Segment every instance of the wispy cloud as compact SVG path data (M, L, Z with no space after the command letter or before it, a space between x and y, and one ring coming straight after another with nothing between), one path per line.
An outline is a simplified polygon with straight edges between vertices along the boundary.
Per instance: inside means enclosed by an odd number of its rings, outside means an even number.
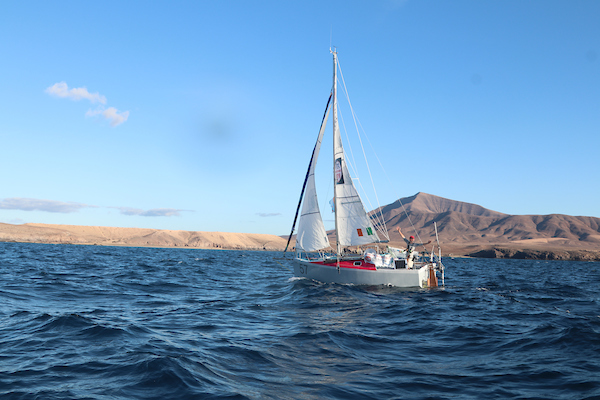
M97 103L106 104L106 97L97 93L91 93L84 87L75 88L69 89L67 83L63 81L63 82L56 83L45 90L45 92L55 97L64 98L68 98L77 101L82 99L86 99L93 103Z
M27 198L6 198L0 200L0 209L30 211L42 211L56 213L71 213L76 212L83 208L95 207L95 206L72 202L64 202L52 200L35 199Z
M5 198L0 200L0 210L38 211L56 213L73 213L85 208L102 208L98 206L74 202L65 202L53 200L36 199L28 198ZM180 216L182 212L190 212L193 210L188 210L168 208L159 208L146 210L128 207L105 207L119 210L121 214L129 216L158 217L167 217Z
M261 217L272 217L281 215L281 213L257 213L256 215L260 216Z
M126 207L112 207L120 210L121 214L132 216L158 217L163 217L180 216L180 212L188 211L190 210L186 210L167 208L160 208L156 209L144 210Z
M106 109L89 110L85 113L86 117L91 117L95 116L100 115L109 121L111 126L115 127L121 124L127 120L129 116L129 111L119 112L115 107L110 107Z
M54 97L71 99L76 101L84 99L89 100L92 104L99 103L106 106L107 101L106 97L98 93L90 93L85 87L73 88L69 89L67 83L63 81L46 88L45 92ZM89 109L85 115L87 117L100 116L109 121L111 127L115 127L127 121L129 115L129 111L120 112L114 107L103 108L105 107L100 106L95 110Z

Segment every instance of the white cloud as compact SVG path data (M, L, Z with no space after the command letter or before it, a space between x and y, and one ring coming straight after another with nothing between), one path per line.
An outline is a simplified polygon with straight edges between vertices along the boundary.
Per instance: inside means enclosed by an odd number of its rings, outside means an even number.
M129 111L119 112L115 107L110 107L106 109L89 110L85 113L86 117L90 117L98 115L102 115L106 119L109 121L111 126L115 127L121 124L127 120L129 115Z
M113 207L120 210L121 214L133 216L135 215L140 216L147 216L151 217L164 216L168 217L175 216L180 216L179 212L184 211L189 211L187 210L182 210L176 209L164 208L145 210L138 209L125 207Z
M93 103L97 103L106 104L107 100L105 96L101 95L97 92L93 93L88 92L87 88L83 87L69 89L66 82L59 82L47 88L45 92L53 96L61 98L68 98L77 101L82 99L86 99Z
M6 198L4 199L0 199L0 209L18 210L27 211L41 211L57 213L71 213L76 212L83 208L94 207L94 206L79 203L69 202L63 202L51 200L24 198Z
M42 211L56 213L72 213L77 212L81 209L86 208L100 208L97 206L73 202L64 202L52 200L35 199L27 198L5 198L0 200L0 210ZM118 209L122 215L152 217L165 217L180 216L180 212L191 211L187 210L168 208L161 208L145 210L127 207L106 207L109 208Z
M66 82L59 82L47 88L45 92L52 96L62 98L68 98L77 101L83 99L87 99L93 104L98 103L105 105L107 101L106 97L97 93L91 93L84 87L75 88L69 89L69 88ZM115 127L127 121L129 115L129 111L120 112L114 107L103 108L103 106L99 106L100 108L93 110L88 110L85 115L88 117L100 115L110 122L111 127Z
M257 213L258 216L263 217L270 217L279 216L282 214L280 213Z

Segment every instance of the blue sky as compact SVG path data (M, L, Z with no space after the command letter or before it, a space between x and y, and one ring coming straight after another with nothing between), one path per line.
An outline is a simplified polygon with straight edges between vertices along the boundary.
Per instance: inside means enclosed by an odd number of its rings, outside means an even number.
M370 160L381 206L421 191L511 214L564 214L600 217L600 1L441 1L241 1L1 2L0 15L0 222L20 224L28 222L189 230L288 234L310 155L331 86L332 62L329 45L336 46L353 107L384 170ZM320 197L325 218L331 190ZM325 144L321 164L329 165ZM346 125L352 125L349 114L344 114Z

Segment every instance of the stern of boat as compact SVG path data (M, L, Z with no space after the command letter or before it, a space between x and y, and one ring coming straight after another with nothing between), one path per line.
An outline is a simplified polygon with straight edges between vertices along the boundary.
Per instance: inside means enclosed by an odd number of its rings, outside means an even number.
M436 273L437 267L435 263L428 263L419 269L419 284L421 288L433 288L438 287L438 278Z

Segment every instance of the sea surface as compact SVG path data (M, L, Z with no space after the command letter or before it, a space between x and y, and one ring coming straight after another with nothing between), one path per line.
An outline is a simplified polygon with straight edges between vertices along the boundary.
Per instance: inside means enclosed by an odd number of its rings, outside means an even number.
M0 243L0 399L600 399L600 263L580 262L471 259L446 259L446 287L431 290L325 284L292 277L290 261L281 259L281 253L213 250L140 248Z

